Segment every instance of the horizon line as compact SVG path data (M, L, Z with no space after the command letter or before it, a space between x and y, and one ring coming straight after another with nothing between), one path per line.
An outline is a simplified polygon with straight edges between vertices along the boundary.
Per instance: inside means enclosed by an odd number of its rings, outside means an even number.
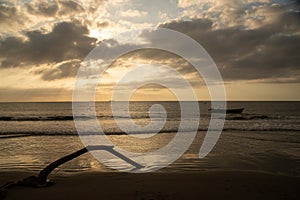
M94 102L92 101L0 101L0 103L64 103L89 102ZM265 99L267 100L226 100L226 102L300 102L300 100L269 100ZM170 100L132 100L128 102L196 102L193 100L186 100L182 101ZM112 100L114 101L108 100L103 100L99 101L93 101L97 103L106 102L126 102L128 101L122 100ZM198 100L198 102L212 102L211 100ZM218 102L223 100L215 100L214 102Z

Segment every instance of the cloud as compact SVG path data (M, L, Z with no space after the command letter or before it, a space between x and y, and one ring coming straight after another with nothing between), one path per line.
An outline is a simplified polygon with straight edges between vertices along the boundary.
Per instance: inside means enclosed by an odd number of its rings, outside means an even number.
M72 16L75 14L79 15L77 14L84 12L85 10L83 4L78 1L69 0L51 1L40 1L34 0L24 5L27 9L28 13L29 13L36 16L53 17L68 16ZM89 6L88 4L87 9Z
M186 10L186 14L191 14L194 8L195 13L194 18L188 21L180 20L165 22L159 26L175 30L186 34L198 41L215 60L221 71L225 80L260 80L273 78L274 80L280 77L287 81L295 81L294 74L299 73L299 60L296 55L299 48L300 19L298 10L300 1L293 3L275 3L268 0L247 0L239 1L223 0L187 1L183 0L178 3L179 8ZM91 12L97 12L96 8L104 1L89 1L85 3L78 1L67 0L65 1L32 1L25 6L27 12L37 18L47 19L51 17L58 19L83 14L87 20L74 20L58 21L54 26L50 26L46 31L42 29L45 24L39 21L35 23L41 23L40 29L23 30L25 38L12 36L0 39L0 68L14 67L37 66L43 64L49 64L49 69L39 73L43 80L54 80L74 76L74 70L78 68L78 63L96 46L97 39L88 36L89 30L93 26L100 29L113 26L113 22L106 19L95 18L96 20L87 19ZM109 11L116 16L110 16L120 24L122 20L118 19L122 14L143 17L136 22L144 21L145 13L153 13L146 19L152 22L159 22L156 19L159 14L168 13L172 16L177 13L176 0L157 3L141 0L133 0L132 4L114 3ZM150 50L142 50L126 56L113 64L114 67L130 65L125 60L142 60L148 63L158 63L170 65L184 74L194 73L194 69L184 60L166 52ZM10 21L20 24L24 22L18 20L24 11L17 6L5 4L0 4L0 22L8 26ZM162 39L144 32L142 38L152 42L157 41L163 43ZM121 50L125 46L117 43L112 47ZM176 43L165 45L180 46L185 46L178 40ZM134 27L135 23L130 21L130 26ZM118 8L122 4L122 9L111 9ZM125 13L131 9L132 13ZM156 9L160 5L160 9Z
M45 87L41 88L30 88L26 89L14 88L15 87L10 88L6 88L0 87L0 92L1 96L0 98L0 102L19 101L23 101L21 102L28 101L57 101L57 97L59 96L61 101L67 100L69 101L72 94L72 90L67 88L53 88L49 87L49 88Z
M227 26L216 28L213 20L200 18L184 21L180 20L162 24L159 27L175 30L186 34L196 40L205 48L215 61L226 81L243 80L258 82L269 83L278 81L288 83L293 83L300 82L300 59L298 55L300 47L300 13L290 5L280 4L273 4L254 7L252 11L254 19L256 16L260 21L259 25L251 28L247 26L240 25L236 26ZM156 63L165 64L173 67L184 75L195 73L195 70L184 60L170 53L151 49L147 49L128 54L113 64L112 67L119 67L117 66L130 67L136 62L147 63ZM151 43L158 43L175 48L182 47L189 50L181 40L171 44L159 34L151 33L144 31L141 37ZM112 48L121 50L125 46L115 43Z
M87 27L77 20L73 20L69 22L63 22L57 23L49 33L44 33L38 30L25 32L26 40L16 37L9 37L0 41L1 68L12 67L18 67L32 65L59 63L68 60L77 59L82 60L96 45L96 39L87 36L89 32Z
M175 21L160 25L160 27L172 29L184 33L188 35L200 43L208 52L212 56L222 73L225 80L244 80L273 78L284 77L293 77L300 73L300 60L298 56L298 52L300 48L300 19L299 12L284 8L283 6L276 6L277 13L271 18L265 26L261 26L255 29L246 29L243 27L230 27L219 29L214 29L212 20L195 19L191 21ZM274 8L270 7L272 8L267 9L270 13ZM295 81L294 79L285 79L286 81L290 80ZM279 8L282 12L278 13Z
M207 19L213 21L214 27L215 29L219 29L238 26L243 26L249 28L254 28L258 26L263 26L267 23L274 17L278 16L282 13L289 10L299 10L299 0L288 0L284 1L270 0L179 0L178 6L181 8L181 11L179 19L191 19L200 18Z
M287 31L299 30L299 18L300 16L298 10L300 7L296 4L270 4L272 5L255 6L254 5L250 11L249 9L244 17L245 19L244 26L251 28L251 29L260 28L264 26L273 26L268 28L273 28L274 31Z
M67 1L63 0L65 1L59 1L59 3L61 6L61 10L59 11L59 15L63 15L73 13L77 13L77 14L81 12L84 12L85 10L82 5L79 5L81 4L75 1L69 0L71 1Z
M15 16L17 11L17 9L15 7L3 4L0 4L0 22L2 22L6 20L9 20L10 18Z
M47 17L51 17L55 16L58 10L59 10L59 6L57 2L56 1L46 2L35 2L33 1L26 5L27 9L28 12L33 15L41 15Z
M43 29L50 30L56 22L67 21L75 18L84 21L91 23L98 20L96 19L100 16L103 11L104 5L106 0L40 0L20 1L22 0L10 1L6 1L0 2L0 24L1 28L0 33L0 37L14 36L19 35L17 36L22 37L23 33L29 31L39 29Z
M109 22L108 21L104 21L102 22L97 22L97 27L100 28L107 28L105 27L109 26Z
M23 25L25 24L24 22L28 20L27 16L19 12L19 8L11 4L1 3L0 4L0 22L1 32L5 30L7 32L14 31L14 29L20 29L15 27L25 26Z
M172 19L178 17L178 6L177 1L171 0L163 0L165 1L157 0L151 0L153 1L145 0L131 0L127 1L115 1L117 2L112 1L107 5L107 9L109 17L112 21L117 22L121 20L136 24L145 23L151 23L153 27L159 22L165 21L165 19Z
M147 12L143 11L136 10L130 9L129 10L121 12L120 14L121 16L126 18L127 17L131 18L135 17L139 17L147 15Z
M36 74L40 74L42 79L48 81L72 77L75 77L78 70L80 66L81 61L79 60L70 60L56 65L51 68L46 69L42 70L38 70L34 73Z

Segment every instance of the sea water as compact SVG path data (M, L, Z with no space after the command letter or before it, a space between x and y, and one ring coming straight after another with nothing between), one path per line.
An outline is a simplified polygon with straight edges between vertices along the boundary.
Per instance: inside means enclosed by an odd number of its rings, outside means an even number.
M210 102L198 102L200 110L200 117L191 111L189 117L199 117L198 133L189 149L174 163L160 171L188 172L193 171L218 170L251 170L299 176L300 144L300 102L228 102L228 108L245 108L243 114L227 114L223 131L219 140L213 150L209 155L202 159L197 156L211 118L210 109ZM0 103L0 170L16 170L35 171L39 170L60 157L77 150L83 147L74 124L72 112L72 102L64 103ZM96 116L104 132L115 145L128 151L135 152L143 152L154 151L169 143L177 133L181 120L182 122L180 107L178 102L130 102L129 110L131 116L126 115L126 109L122 106L126 102L114 102L117 110L111 111L111 102L97 102L95 106ZM67 163L57 169L58 173L63 173L94 170L99 171L113 171L88 153ZM144 127L152 121L162 121L166 113L166 122L156 135L143 139L130 136L116 124L116 120L120 120L124 125L129 124L129 133L142 134L154 134L157 130L146 129L138 132L130 128L131 119L136 124ZM156 111L149 116L149 109L155 104L161 104L167 112ZM88 123L90 116L86 115L83 108L82 113L83 119Z

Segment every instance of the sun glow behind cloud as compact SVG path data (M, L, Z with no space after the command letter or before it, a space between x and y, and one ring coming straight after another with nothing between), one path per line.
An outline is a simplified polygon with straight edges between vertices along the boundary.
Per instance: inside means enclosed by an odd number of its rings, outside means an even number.
M94 29L90 29L89 32L89 36L93 38L97 38L99 41L104 40L110 39L112 37L113 33L110 31L104 30Z

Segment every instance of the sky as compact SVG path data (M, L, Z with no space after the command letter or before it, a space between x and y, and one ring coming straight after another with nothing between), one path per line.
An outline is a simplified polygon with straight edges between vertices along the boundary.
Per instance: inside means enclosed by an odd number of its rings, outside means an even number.
M125 45L138 46L143 43L163 42L161 38L149 34L151 29L167 28L184 34L201 44L217 65L223 79L228 100L300 100L300 2L296 0L147 0L84 0L80 1L64 0L14 0L10 1L0 0L0 101L4 102L15 101L71 101L77 72L91 51L100 45L106 43L117 49L122 49ZM210 100L208 90L203 79L187 61L179 56L168 52L152 49L146 49L129 53L116 59L106 70L99 83L96 93L96 100L110 100L115 86L122 77L136 66L146 65L148 69L131 76L130 81L123 84L124 93L146 80L150 82L162 81L167 84L171 84L180 89L177 78L167 70L155 68L155 64L167 65L181 74L192 86L199 100ZM146 84L133 93L132 100L175 100L176 96L169 89L157 84ZM137 39L129 44L125 44L120 35L124 32L137 34ZM175 47L179 43L175 41L167 45ZM121 96L116 100L122 100Z

